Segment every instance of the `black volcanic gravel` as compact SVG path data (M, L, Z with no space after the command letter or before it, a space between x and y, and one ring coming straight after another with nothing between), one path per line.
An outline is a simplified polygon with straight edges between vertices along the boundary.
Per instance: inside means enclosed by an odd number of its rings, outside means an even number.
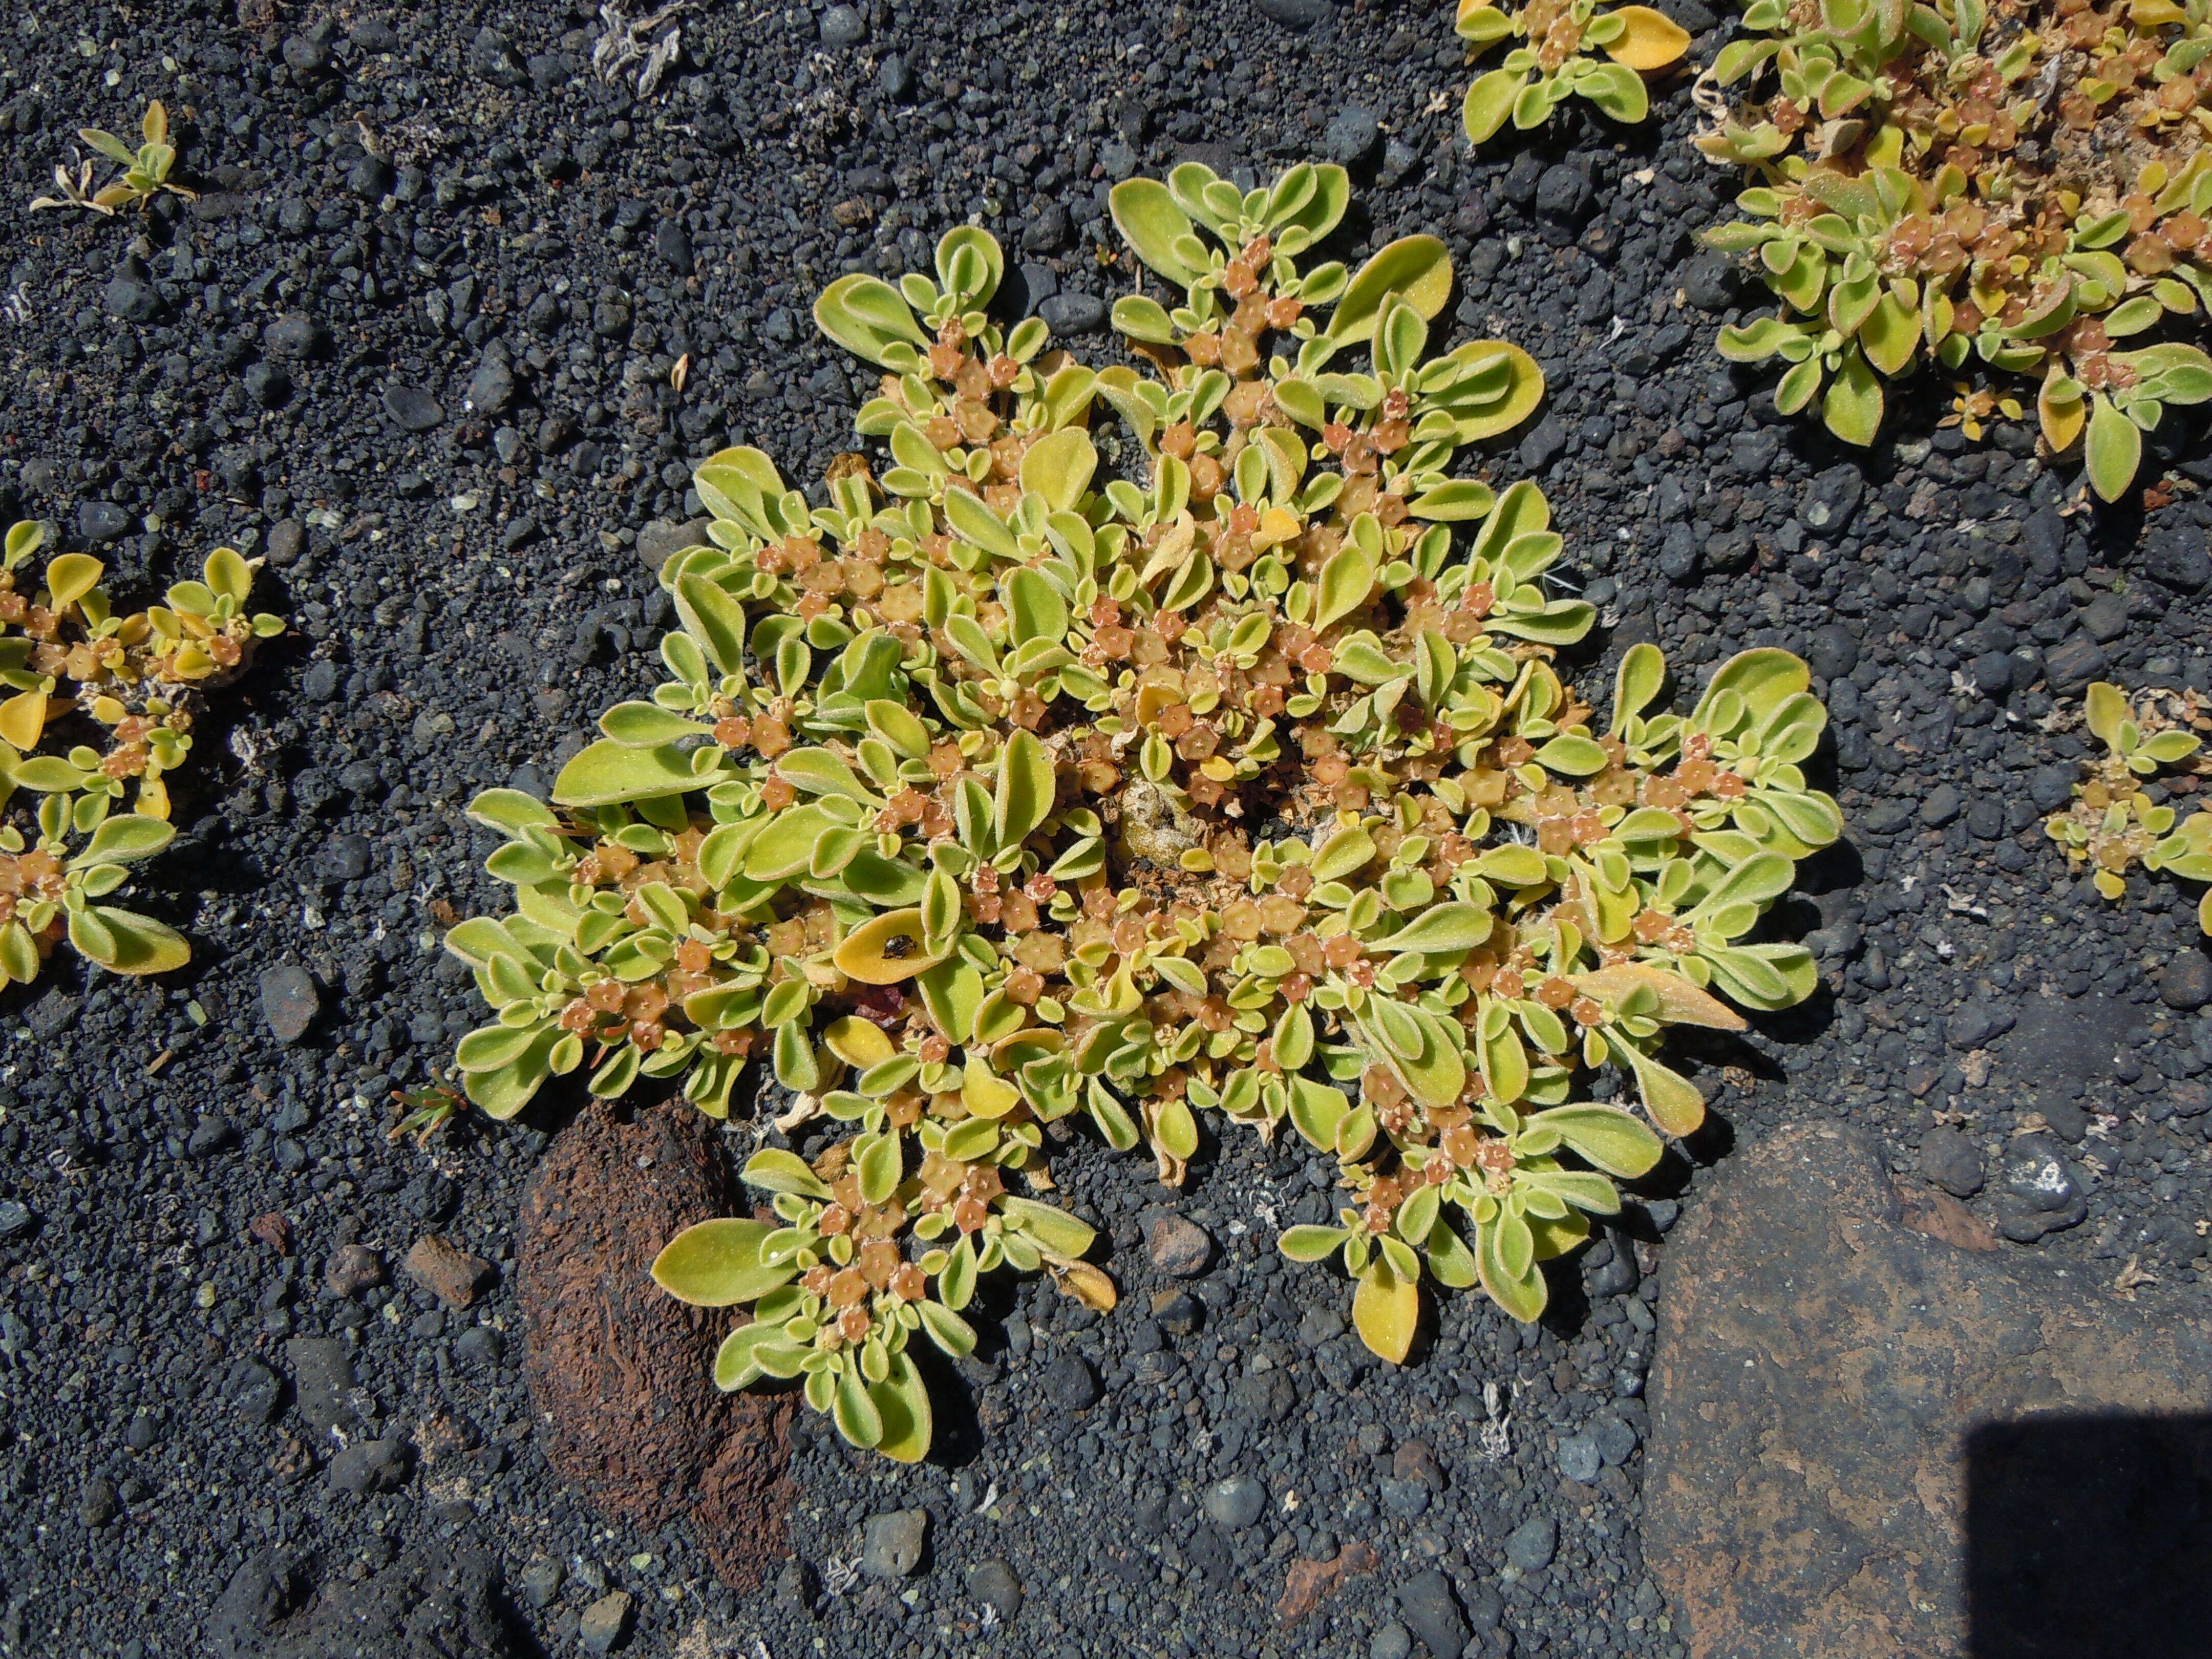
M2091 515L2015 423L1966 444L1933 381L1911 387L1882 445L1861 456L1774 412L1767 379L1718 360L1709 338L1750 295L1692 236L1725 212L1734 183L1688 151L1694 112L1679 81L1644 130L1601 128L1582 112L1473 159L1456 130L1463 55L1431 3L698 4L653 99L592 78L597 8L436 6L409 15L228 0L134 10L54 0L11 17L0 70L0 198L11 205L0 332L0 517L42 516L99 550L125 599L185 574L217 542L268 555L270 600L295 623L203 732L176 848L143 874L139 900L193 934L191 969L142 986L64 963L0 1011L0 1653L242 1655L314 1589L438 1632L369 1651L571 1653L610 1631L640 1655L1392 1656L1432 1639L1479 1656L1680 1655L1639 1550L1641 1393L1669 1224L1706 1164L1787 1122L1848 1116L2016 1240L2151 1301L2203 1297L2212 984L2187 893L2138 878L2119 907L2070 877L2039 831L2085 740L2050 723L2093 678L2212 690L2199 426L2175 410L2149 447L2178 464L2174 501L2147 515ZM1421 1362L1391 1372L1345 1332L1346 1286L1277 1259L1274 1230L1328 1213L1326 1163L1231 1134L1178 1197L1079 1136L1054 1162L1069 1200L1103 1224L1123 1302L1102 1320L1036 1282L990 1286L984 1350L939 1376L939 1461L913 1471L846 1451L816 1419L796 1460L795 1563L744 1599L720 1588L688 1531L606 1528L546 1467L522 1389L510 1235L521 1182L559 1115L389 1146L386 1091L424 1079L479 1015L465 973L436 950L441 921L501 901L460 806L486 785L542 789L605 705L649 686L669 610L647 566L696 509L688 464L727 442L757 443L803 483L845 447L866 375L812 332L811 296L844 270L920 267L945 228L981 222L1005 242L1024 301L1063 331L1095 330L1115 293L1107 186L1193 155L1248 181L1322 152L1351 163L1359 184L1342 258L1417 228L1444 235L1460 264L1453 338L1504 335L1537 356L1551 396L1492 470L1540 477L1603 628L1582 656L1595 677L1631 642L1656 640L1687 681L1744 645L1805 653L1836 717L1828 763L1850 828L1778 918L1814 943L1831 988L1808 1006L1694 1052L1718 1120L1557 1287L1544 1327L1519 1328L1474 1294L1443 1299ZM115 219L19 212L88 123L130 131L149 96L167 101L199 198ZM449 1310L396 1271L432 1228L501 1271L474 1308ZM854 1574L867 1518L920 1507L932 1517L921 1570L902 1584ZM1363 1544L1380 1555L1301 1627L1274 1624L1287 1568ZM1156 1272L1144 1240L1163 1209L1205 1227L1218 1248L1194 1279ZM2013 1193L2055 1158L2075 1191L2056 1209ZM1700 0L1667 0L1708 59L1722 36ZM249 1230L271 1213L289 1222L289 1257Z

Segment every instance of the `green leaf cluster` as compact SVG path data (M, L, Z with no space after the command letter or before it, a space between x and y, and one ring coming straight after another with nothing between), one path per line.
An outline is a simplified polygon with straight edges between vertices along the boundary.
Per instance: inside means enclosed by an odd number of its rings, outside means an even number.
M1084 1224L1048 1205L1047 1130L1077 1120L1178 1183L1207 1135L1232 1121L1268 1135L1285 1123L1339 1157L1358 1211L1355 1311L1382 1352L1424 1272L1528 1306L1551 1255L1659 1144L1621 1110L1572 1099L1578 1070L1618 1065L1662 1130L1694 1128L1702 1097L1659 1053L1668 1024L1729 1025L1810 991L1809 955L1757 934L1798 858L1835 837L1837 811L1802 772L1825 720L1796 658L1752 651L1723 666L1690 714L1664 711L1664 665L1648 647L1630 652L1607 728L1552 665L1595 621L1553 578L1565 546L1540 489L1471 477L1463 452L1528 415L1542 383L1527 356L1497 342L1431 349L1452 271L1433 238L1393 242L1353 272L1302 262L1344 212L1341 172L1304 166L1246 192L1195 167L1116 191L1115 216L1142 260L1183 288L1176 310L1116 308L1145 367L1095 368L988 308L1003 265L995 243L964 229L940 244L933 276L840 278L816 307L823 331L882 371L856 422L884 468L841 463L813 503L757 450L725 450L696 471L710 528L660 569L677 618L651 695L611 708L543 802L492 790L470 810L502 840L486 866L516 894L512 914L470 919L447 936L495 1014L457 1050L469 1097L501 1117L572 1073L604 1097L661 1078L719 1117L760 1060L794 1097L782 1123L842 1126L822 1158L757 1158L747 1178L775 1195L775 1223L734 1220L672 1246L662 1282L697 1302L749 1308L718 1372L726 1386L796 1375L851 1441L907 1456L928 1439L912 1334L957 1352L977 1273L1042 1270L1094 1307L1112 1300ZM1431 1224L1408 1243L1381 1194L1432 1168ZM1485 1158L1524 1171L1493 1190Z
M1645 75L1668 71L1680 61L1691 42L1688 33L1661 12L1642 5L1601 5L1599 0L1534 0L1511 11L1486 0L1460 0L1455 31L1478 53L1508 40L1518 40L1498 67L1478 78L1464 97L1462 122L1470 141L1480 146L1510 122L1517 131L1538 127L1570 96L1582 97L1610 119L1625 124L1640 123L1650 113Z
M155 919L100 902L129 881L130 866L162 851L174 837L167 779L190 753L194 713L203 689L238 672L255 641L282 630L279 618L245 613L252 569L234 550L219 549L205 562L205 581L181 584L168 594L199 608L118 614L100 585L102 562L84 553L59 554L33 579L30 563L49 539L45 525L26 520L10 528L0 555L0 811L35 796L35 810L0 818L0 983L29 983L61 939L110 971L139 976L180 967L191 956L184 938Z
M2161 325L2198 319L2212 299L2212 156L2197 145L2206 112L2195 76L2212 46L2206 3L2132 6L2118 27L2084 33L2079 16L2039 4L1993 27L1981 0L1901 3L1826 0L1812 9L1756 0L1710 74L1714 88L1747 94L1698 143L1711 159L1750 167L1760 180L1737 198L1747 218L1706 233L1709 246L1744 255L1782 305L1778 313L1720 331L1723 356L1782 365L1778 407L1816 412L1846 442L1872 444L1886 414L1884 384L1929 368L1960 378L1950 421L1978 437L1986 417L2022 412L2006 381L2033 382L2041 434L2052 453L2079 453L2095 495L2117 501L2138 474L2144 433L2156 428L2167 408L2212 400L2212 356L2191 341L2145 341ZM2115 118L2138 139L2117 158L2096 135ZM2121 57L2137 82L2124 94L2112 66Z
M2184 818L2172 805L2151 800L2142 781L2178 767L2199 776L2205 771L2197 731L2205 724L2193 697L2149 695L2132 702L2118 685L2100 682L2087 688L2084 721L2106 751L2075 787L2073 803L2045 820L2046 834L2064 850L2073 868L2090 870L2094 885L2106 899L2116 901L2124 895L2126 876L2134 866L2212 883L2212 811L2200 809ZM2207 892L2197 911L2202 932L2212 936L2212 891Z
M119 164L125 170L96 191L93 187L95 165L91 160L81 160L74 175L67 167L57 164L52 175L61 196L35 198L29 204L31 210L76 208L111 216L122 207L143 207L163 191L191 200L198 194L171 179L177 152L170 143L167 108L158 100L150 102L142 119L142 143L135 150L123 140L100 129L80 129L78 137L104 157Z

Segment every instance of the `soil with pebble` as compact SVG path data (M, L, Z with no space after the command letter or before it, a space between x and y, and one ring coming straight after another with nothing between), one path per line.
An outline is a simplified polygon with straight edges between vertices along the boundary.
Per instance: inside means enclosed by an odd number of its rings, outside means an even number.
M1735 180L1696 157L1683 76L1632 131L1581 113L1471 155L1457 125L1464 54L1431 3L695 4L657 89L593 73L598 8L441 6L386 17L345 5L195 0L149 10L52 0L0 23L0 191L9 224L0 317L0 520L43 517L106 561L118 599L143 602L221 543L266 558L263 601L293 622L202 726L172 851L139 873L137 901L191 934L191 968L148 985L57 963L0 1009L0 1653L40 1656L362 1653L823 1656L1675 1656L1685 1650L1641 1554L1643 1399L1671 1224L1713 1164L1790 1124L1848 1118L2004 1238L2157 1308L2204 1301L2212 981L2187 891L2139 875L2117 906L2072 874L2039 824L2075 778L2087 682L2212 689L2203 448L2184 410L2149 440L2166 505L2098 514L2015 422L1969 444L1938 380L1905 388L1881 444L1850 453L1773 409L1768 377L1720 361L1711 337L1755 297L1693 234L1726 215ZM441 928L506 899L461 807L488 785L543 790L605 706L649 687L671 610L650 568L697 512L689 465L726 443L755 443L803 482L844 449L867 377L811 328L811 297L843 270L921 268L944 229L980 222L1009 249L1008 301L1102 356L1103 306L1130 284L1103 204L1112 182L1194 156L1248 184L1316 155L1346 163L1358 186L1337 255L1433 229L1458 262L1450 337L1506 337L1538 357L1550 387L1540 419L1488 457L1492 477L1540 480L1602 629L1571 656L1598 690L1629 643L1656 640L1687 686L1735 648L1773 643L1807 655L1835 720L1823 760L1850 826L1775 920L1817 949L1826 987L1808 1006L1686 1050L1717 1109L1597 1246L1558 1270L1543 1325L1519 1328L1474 1293L1443 1297L1413 1364L1380 1365L1346 1329L1346 1285L1278 1258L1277 1230L1329 1214L1331 1166L1291 1137L1226 1136L1178 1194L1079 1133L1053 1160L1067 1198L1101 1224L1121 1304L1097 1317L1039 1280L990 1285L977 1356L933 1372L939 1447L914 1469L851 1451L804 1412L793 1430L788 1548L732 1590L688 1518L608 1520L550 1465L526 1381L515 1231L524 1182L576 1103L394 1144L390 1091L428 1080L481 1011ZM198 198L112 217L22 211L86 125L130 131L149 97L167 101ZM1662 0L1709 60L1726 30L1698 0ZM764 1133L744 1115L720 1133L739 1157Z

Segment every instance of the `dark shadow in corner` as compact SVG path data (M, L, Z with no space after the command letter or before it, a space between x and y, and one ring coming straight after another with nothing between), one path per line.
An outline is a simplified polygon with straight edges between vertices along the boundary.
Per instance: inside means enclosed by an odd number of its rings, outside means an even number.
M1965 1583L1971 1659L2092 1659L2093 1656L2157 1655L2165 1659L2212 1656L2212 1416L2110 1413L2049 1415L1978 1427L1967 1437Z

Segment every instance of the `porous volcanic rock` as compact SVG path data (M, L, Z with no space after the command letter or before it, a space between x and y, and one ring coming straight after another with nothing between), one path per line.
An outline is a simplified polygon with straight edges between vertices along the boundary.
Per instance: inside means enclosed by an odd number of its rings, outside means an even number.
M1652 1377L1645 1549L1695 1659L1869 1658L2184 1650L2193 1640L2185 1585L2202 1585L2212 1562L2212 1438L2201 1415L2212 1396L2212 1330L2201 1320L2151 1319L2099 1284L2014 1249L1974 1252L1911 1226L1874 1137L1855 1128L1819 1125L1789 1130L1729 1167L1669 1243Z
M687 1512L720 1578L736 1589L757 1585L768 1564L788 1553L784 1520L796 1491L786 1477L792 1395L719 1393L710 1382L713 1358L731 1316L685 1306L659 1291L650 1279L650 1264L670 1237L696 1221L748 1208L707 1120L680 1101L634 1109L595 1102L562 1133L531 1177L521 1201L518 1268L527 1346L525 1371L549 1461L609 1514L645 1524Z

